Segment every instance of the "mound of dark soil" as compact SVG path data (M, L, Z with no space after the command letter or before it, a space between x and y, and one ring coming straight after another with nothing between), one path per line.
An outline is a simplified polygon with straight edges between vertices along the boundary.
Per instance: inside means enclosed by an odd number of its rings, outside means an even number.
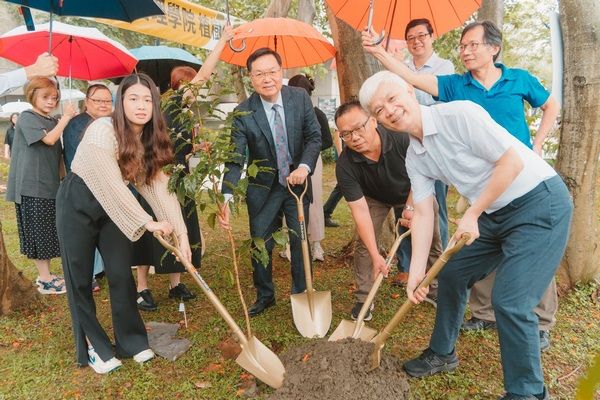
M324 340L313 340L299 347L292 348L283 353L280 357L286 368L286 373L283 386L270 395L268 399L277 400L318 399L323 400L335 399L368 400L382 400L391 399L400 400L407 399L409 394L409 387L407 377L401 368L401 363L395 358L382 352L381 367L369 373L370 359L373 348L372 344L358 340L346 339L341 341L331 342Z

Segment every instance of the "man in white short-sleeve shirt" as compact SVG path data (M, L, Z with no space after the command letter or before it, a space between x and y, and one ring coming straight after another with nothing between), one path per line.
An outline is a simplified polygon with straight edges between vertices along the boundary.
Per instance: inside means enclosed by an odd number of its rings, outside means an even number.
M419 377L452 370L458 366L455 345L467 302L469 287L496 269L492 302L497 321L506 393L501 399L547 399L549 395L545 387L541 365L537 318L533 310L553 277L566 245L572 212L572 203L566 186L552 168L495 122L483 108L469 101L450 102L426 107L418 104L412 87L395 74L383 70L365 81L359 93L361 104L387 128L409 134L411 141L407 154L407 169L411 182L415 212L412 223L412 255L407 291L408 298L415 303L422 302L429 288L414 291L423 277L433 230L432 204L436 179L455 186L459 193L468 198L471 204L460 221L451 243L467 232L471 238L461 252L454 256L439 275L438 302L435 325L429 346L420 356L405 363L404 367L409 375Z

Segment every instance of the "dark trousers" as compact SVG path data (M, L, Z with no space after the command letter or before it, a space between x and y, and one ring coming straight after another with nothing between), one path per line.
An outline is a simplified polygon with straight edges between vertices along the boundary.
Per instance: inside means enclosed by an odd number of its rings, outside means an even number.
M324 213L324 218L331 218L332 215L337 205L343 196L338 184L336 182L336 186L333 189L328 199L323 207Z
M256 258L252 256L253 276L254 285L257 291L257 301L266 301L275 298L275 292L272 277L272 253L275 243L271 235L282 226L282 220L284 216L289 230L289 238L291 257L292 294L304 292L306 288L301 246L300 231L296 201L288 191L275 180L267 200L258 214L249 216L251 238L261 238L265 240L265 246L268 253L268 261L266 266ZM305 196L303 205L307 226L308 224L308 212L309 204Z
M435 324L430 343L431 350L440 354L448 354L453 351L464 315L470 287L492 271L497 270L492 293L492 304L496 317L506 392L520 395L538 394L544 392L544 380L541 366L538 318L534 311L552 279L563 255L567 242L573 206L567 189L560 177L556 176L541 183L529 192L494 213L481 215L478 221L480 236L472 245L466 246L450 260L438 277L438 303Z
M108 281L116 352L118 357L130 357L149 348L146 330L136 304L136 287L131 271L131 243L110 219L81 178L71 172L61 184L56 198L57 212L57 229L59 237L62 261L76 349L77 363L82 366L88 364L86 336L101 359L105 362L114 356L113 347L109 338L97 319L95 304L92 293L92 276L95 250L97 246L105 264L105 275Z
M440 236L442 249L446 249L449 240L448 227L448 215L446 201L448 186L441 181L437 180L435 182L435 195L436 201L439 207L438 212L439 236ZM403 240L396 253L396 255L398 262L398 270L401 272L409 272L410 261L412 254L410 236ZM396 219L401 218L402 209L394 208ZM405 233L408 229L404 227L399 227L400 234Z

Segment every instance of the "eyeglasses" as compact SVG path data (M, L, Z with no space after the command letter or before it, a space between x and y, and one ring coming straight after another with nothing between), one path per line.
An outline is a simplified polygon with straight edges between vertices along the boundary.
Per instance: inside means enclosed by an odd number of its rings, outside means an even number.
M461 53L465 51L465 49L469 49L471 51L476 51L480 45L486 45L489 43L485 42L471 42L466 44L462 44L457 47L458 52Z
M282 69L277 69L277 70L258 72L250 74L251 78L261 81L268 79L266 78L273 79L281 70Z
M416 41L414 40L420 40L418 41L423 42L428 36L432 36L431 35L430 33L424 33L409 37L406 40L407 44L412 44Z
M93 103L97 105L112 105L113 101L111 100L113 99L109 100L95 99L90 97L87 98Z
M366 121L359 127L353 130L349 131L339 131L339 137L345 142L351 140L354 134L360 135L362 130L362 134L366 131L365 128L366 125L369 121L370 117L368 117Z

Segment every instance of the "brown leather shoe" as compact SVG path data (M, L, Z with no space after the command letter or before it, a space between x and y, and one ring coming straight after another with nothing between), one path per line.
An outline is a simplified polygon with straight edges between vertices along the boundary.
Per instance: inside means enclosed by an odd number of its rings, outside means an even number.
M408 281L409 273L405 272L399 272L399 273L392 277L391 280L391 285L404 287L406 286Z

